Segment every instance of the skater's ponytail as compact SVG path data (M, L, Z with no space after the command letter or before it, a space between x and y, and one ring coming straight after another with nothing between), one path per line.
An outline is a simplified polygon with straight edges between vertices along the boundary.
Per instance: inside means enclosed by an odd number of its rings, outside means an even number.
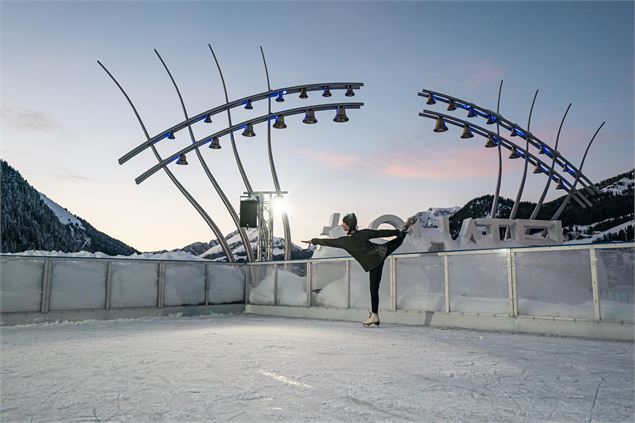
M355 214L354 213L350 213L345 216L344 215L343 222L346 223L349 227L348 235L349 234L356 231L357 231L357 219Z

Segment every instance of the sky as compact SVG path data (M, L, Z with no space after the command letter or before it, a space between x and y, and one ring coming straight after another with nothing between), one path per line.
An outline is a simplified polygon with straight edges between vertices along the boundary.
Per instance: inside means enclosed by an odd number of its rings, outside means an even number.
M284 103L271 103L274 110L328 102L363 101L362 109L348 111L348 123L334 123L332 111L317 112L318 125L304 125L301 114L287 118L288 129L272 131L272 151L282 190L288 191L286 202L294 244L319 235L333 213L356 212L361 228L385 213L403 218L431 207L462 206L474 197L494 192L498 170L496 149L484 149L484 139L461 140L458 127L436 135L433 121L417 114L426 108L445 113L443 105L429 106L416 94L423 88L450 94L495 111L500 81L504 80L500 108L501 115L526 127L533 94L539 90L531 121L531 132L552 146L566 106L573 104L561 131L559 151L577 166L597 126L606 121L590 150L582 172L595 182L634 168L633 91L633 2L412 1L408 2L197 2L1 1L1 130L0 155L38 190L105 233L142 251L179 248L191 243L216 238L208 226L162 171L137 186L133 180L157 162L149 149L120 166L117 159L146 139L127 101L96 61L100 60L126 89L152 137L184 119L175 89L153 50L157 48L176 79L190 116L225 103L223 86L207 44L215 48L231 100L266 91L266 79L259 46L265 50L272 88L324 82L351 81L365 83L353 98L344 97L341 90L327 100L315 93L306 101L290 95ZM189 166L169 166L225 234L237 229L194 154L188 155ZM255 126L256 137L246 138L236 133L236 147L254 191L274 189L267 153L266 123ZM228 137L222 137L222 150L200 149L206 162L236 211L245 189ZM522 176L523 161L504 159L501 195L515 199ZM533 175L530 168L522 200L537 201L546 181L545 175ZM192 143L184 130L173 140L156 144L163 158ZM193 126L197 139L227 127L226 115L218 115L212 124ZM267 103L260 101L249 111L238 109L232 116L234 123L267 113ZM283 236L281 218L274 220L274 235ZM547 201L562 194L551 187Z

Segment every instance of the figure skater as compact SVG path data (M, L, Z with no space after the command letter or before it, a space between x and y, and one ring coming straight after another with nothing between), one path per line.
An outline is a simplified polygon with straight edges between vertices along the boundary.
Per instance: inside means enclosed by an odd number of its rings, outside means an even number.
M348 235L334 239L314 238L309 241L301 241L308 244L321 245L343 249L356 259L365 271L370 273L370 283L371 311L368 319L362 322L365 327L373 325L379 326L380 320L378 315L379 295L379 287L381 280L384 260L403 243L408 230L417 220L417 215L408 218L401 230L387 230L357 229L357 218L353 212L343 217L341 227ZM384 244L379 244L368 241L371 239L396 235L396 238Z

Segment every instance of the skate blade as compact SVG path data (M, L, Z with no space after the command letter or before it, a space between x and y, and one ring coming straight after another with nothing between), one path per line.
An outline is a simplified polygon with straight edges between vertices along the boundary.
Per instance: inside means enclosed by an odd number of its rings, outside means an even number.
M363 323L361 324L365 327L372 327L373 325L378 326L380 325L380 322L376 322L378 323L373 323L367 324Z

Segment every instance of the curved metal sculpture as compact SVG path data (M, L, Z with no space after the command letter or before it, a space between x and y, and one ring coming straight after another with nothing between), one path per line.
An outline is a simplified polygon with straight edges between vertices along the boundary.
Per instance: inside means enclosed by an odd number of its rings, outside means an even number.
M197 157L210 181L212 185L220 197L236 226L245 250L248 261L254 261L253 251L249 239L240 224L238 216L236 212L218 183L212 174L199 149L197 147L196 152ZM171 73L163 59L156 49L153 49L168 74L178 96L186 120L188 119L188 115L185 104L179 89ZM188 129L191 141L193 144L195 141L195 137L190 125L188 125ZM227 244L224 236L220 237L218 241Z
M541 208L549 187L555 164L555 156L552 160L552 163L549 170L549 174L544 188L540 198L531 214L529 219L532 220L536 218ZM573 103L569 103L569 104L560 123L556 139L553 149L557 151L562 127L568 113Z
M543 161L537 156L523 150L522 147L506 138L498 136L493 132L464 120L445 114L428 110L425 110L418 115L432 119L436 119L442 117L444 121L452 125L462 128L468 124L473 132L488 139L491 137L497 143L511 151L517 151L521 156L526 157L528 161L539 169L541 173L547 173L549 168L548 164ZM563 189L568 192L571 190L572 184L561 174L554 170L552 178L560 183ZM573 198L583 209L593 204L578 191L573 194Z
M358 89L364 84L357 82L323 82L318 83L278 88L246 97L218 106L196 115L165 130L143 142L123 156L118 160L119 164L123 164L149 147L159 141L197 122L204 121L207 117L211 117L216 114L221 113L233 108L258 101L263 100L275 95L276 97L281 91L287 95L295 93L307 93L311 91L323 90L325 86L331 90L342 90L350 88L354 89Z
M528 164L528 155L525 155L525 160L523 174L518 192L513 206L510 215L509 219L515 219L518 209L521 197L523 192L526 179ZM531 106L529 115L528 120L527 128L526 132L529 133L532 114L536 99L539 91L536 90ZM529 137L525 137L526 141L525 150L527 153L529 149ZM509 234L509 227L506 232Z
M267 136L268 154L271 171L275 189L279 196L281 193L281 189L274 163L272 150L271 137L271 121L268 121L267 128ZM288 217L286 210L282 210L282 217L285 242L284 261L291 260L291 238L290 227ZM267 82L267 90L271 92L271 88L267 64L262 46L260 48L264 66ZM268 113L271 114L271 95L268 98Z
M235 144L235 140L232 132L230 135L231 142L234 155L236 162L248 193L254 192L250 184L243 167ZM223 87L226 100L226 104L230 103L227 90L223 74L216 56L210 44L207 44L211 52L215 62L220 75ZM231 108L227 108L227 113L229 126L232 126L231 112Z
M575 194L576 188L575 188L580 178L581 172L576 175L576 178L572 186L572 190L569 191L565 199L559 208L551 219L552 220L557 220L566 207L571 197L572 193ZM584 154L579 168L581 170L583 166L589 150L591 145L599 132L605 123L605 120L598 128L588 144Z
M576 167L557 151L552 149L544 142L517 124L510 121L499 114L459 98L431 90L423 89L417 95L427 97L430 104L430 97L434 102L439 101L446 103L454 103L456 107L460 107L466 110L473 116L479 116L488 119L488 123L494 123L498 122L500 126L511 132L515 136L519 136L524 139L528 139L530 144L550 157L556 157L556 164L560 166L564 169L570 169L574 172L578 173L579 171ZM600 193L599 189L585 176L581 173L580 178L580 182L585 190L591 195Z
M170 179L184 196L201 216L216 236L229 262L237 262L231 250L227 244L223 235L219 228L211 218L194 198L183 186L169 169L163 168ZM136 108L129 97L126 92L116 79L99 60L97 62L113 81L117 86L128 102L132 109L141 127L143 132L148 140L150 139L149 135L143 122ZM158 161L161 162L162 158L154 146L155 145L151 145L152 151Z
M500 142L497 146L498 154L498 172L496 188L491 210L490 215L491 218L495 218L497 213L498 203L501 183L502 175L502 154ZM502 79L499 86L498 98L497 103L497 113L500 113L500 102L503 83ZM497 135L500 136L500 125L497 121Z
M280 115L285 116L289 116L302 113L309 111L337 110L343 108L344 110L349 109L359 109L364 103L336 103L315 105L279 111L264 115L239 123L207 136L184 148L173 154L148 170L134 180L138 185L159 170L180 157L201 146L211 141L215 138L219 138L225 135L230 134L240 129L252 127L259 123L265 122Z
M239 156L233 132L241 128L245 128L244 136L254 136L253 125L266 121L268 122L268 153L272 175L277 194L282 194L273 159L271 140L271 119L276 118L275 128L285 128L284 117L303 112L307 113L304 123L316 123L315 111L337 109L336 122L347 122L346 109L360 108L364 103L347 103L312 105L307 107L271 112L271 96L278 96L277 101L283 101L283 95L299 92L301 98L307 98L310 91L324 90L323 97L331 96L330 90L346 89L346 96L354 95L353 90L360 88L364 84L355 82L326 82L271 89L266 61L262 47L261 51L267 79L267 91L229 102L228 91L221 68L212 47L208 44L220 75L225 96L225 104L205 111L189 118L185 104L177 84L166 64L155 48L155 52L169 76L175 89L184 113L185 120L151 138L140 120L146 136L146 140L120 158L118 163L123 164L148 148L153 151L159 163L134 180L138 185L161 168L165 169L179 189L199 212L214 231L229 261L235 261L223 235L211 219L183 186L177 180L167 167L169 163L177 159L176 164L187 165L186 153L195 149L198 158L208 178L216 190L236 225L246 252L248 261L254 261L254 256L250 241L240 223L238 216L207 165L198 148L207 142L212 141L210 147L216 149L220 148L220 137L229 134L231 141L235 159L248 194L254 193ZM165 159L161 158L154 145L164 139L175 139L175 133L187 127L191 144L185 148ZM192 130L192 125L200 121L211 122L211 116L223 112L227 113L229 127L197 141ZM268 102L268 114L236 124L232 122L231 110L236 107L243 106L248 109L252 109L252 103L266 98ZM288 216L283 212L283 220L285 232L285 259L291 259L291 243ZM140 119L133 106L136 116Z

